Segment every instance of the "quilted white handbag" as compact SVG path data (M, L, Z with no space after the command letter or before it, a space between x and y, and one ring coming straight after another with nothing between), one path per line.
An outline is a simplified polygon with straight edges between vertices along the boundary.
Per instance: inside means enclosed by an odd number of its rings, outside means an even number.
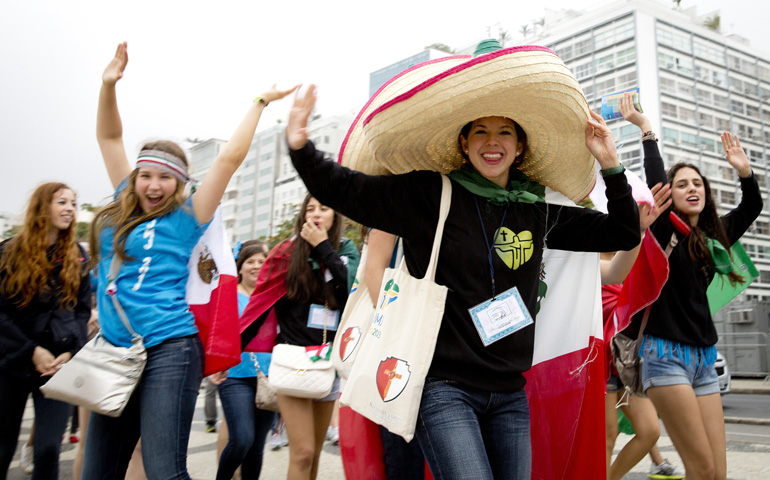
M278 394L302 398L311 398L316 399L328 396L331 392L335 378L335 372L331 360L321 360L313 361L308 357L305 347L286 344L277 344L273 350L268 381Z

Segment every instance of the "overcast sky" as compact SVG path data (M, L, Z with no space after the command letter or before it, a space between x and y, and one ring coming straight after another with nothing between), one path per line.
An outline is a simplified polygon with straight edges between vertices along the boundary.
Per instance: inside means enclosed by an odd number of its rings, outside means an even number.
M284 2L226 0L214 1L181 0L83 1L0 0L0 156L0 212L21 213L33 188L43 181L65 181L78 192L80 202L101 203L111 192L95 138L96 105L102 72L120 41L128 41L129 62L124 78L118 83L118 99L124 126L124 138L129 158L133 158L141 142L149 138L229 138L255 96L275 82L284 87L299 83L317 83L319 90L318 114L355 113L367 100L369 73L413 54L436 42L460 48L502 27L518 39L520 26L543 16L543 7L583 9L605 2L594 0L499 1L411 0L371 1L295 0ZM729 2L682 0L682 9L697 3L699 14L721 8L723 33L739 33L751 39L752 46L770 53L770 36L766 23L770 9L764 1L734 0ZM263 129L286 117L289 99L269 105L257 129Z

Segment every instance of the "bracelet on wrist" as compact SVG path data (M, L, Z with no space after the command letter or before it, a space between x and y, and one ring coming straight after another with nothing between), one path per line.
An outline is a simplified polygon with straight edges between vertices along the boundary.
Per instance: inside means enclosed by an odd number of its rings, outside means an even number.
M651 140L656 142L659 140L658 139L653 131L645 131L647 132L643 132L641 139L643 141Z
M624 172L625 168L622 164L621 165L614 167L600 170L602 177L606 177L612 175L613 175Z
M265 107L268 106L269 102L265 101L265 99L261 96L256 96L253 102L256 103L258 102L262 104L264 108Z

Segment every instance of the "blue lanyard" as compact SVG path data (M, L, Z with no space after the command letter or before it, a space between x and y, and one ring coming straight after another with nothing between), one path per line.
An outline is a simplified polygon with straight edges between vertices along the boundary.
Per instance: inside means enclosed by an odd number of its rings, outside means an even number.
M485 242L487 246L492 289L492 300L495 300L496 296L496 291L494 271L492 256L492 252L504 223L509 205L506 205L500 225L496 232L491 246L488 241L488 238L481 214L477 199L477 196L474 195L474 200L480 221Z

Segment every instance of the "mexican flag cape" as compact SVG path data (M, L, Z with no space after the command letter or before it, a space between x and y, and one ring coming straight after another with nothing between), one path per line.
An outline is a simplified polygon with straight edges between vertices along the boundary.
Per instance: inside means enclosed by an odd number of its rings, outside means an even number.
M210 224L193 250L188 263L189 274L186 289L186 300L194 316L203 346L205 359L204 377L237 365L241 361L240 338L237 332L238 318L237 295L237 274L234 259L226 236L220 207L218 207Z

